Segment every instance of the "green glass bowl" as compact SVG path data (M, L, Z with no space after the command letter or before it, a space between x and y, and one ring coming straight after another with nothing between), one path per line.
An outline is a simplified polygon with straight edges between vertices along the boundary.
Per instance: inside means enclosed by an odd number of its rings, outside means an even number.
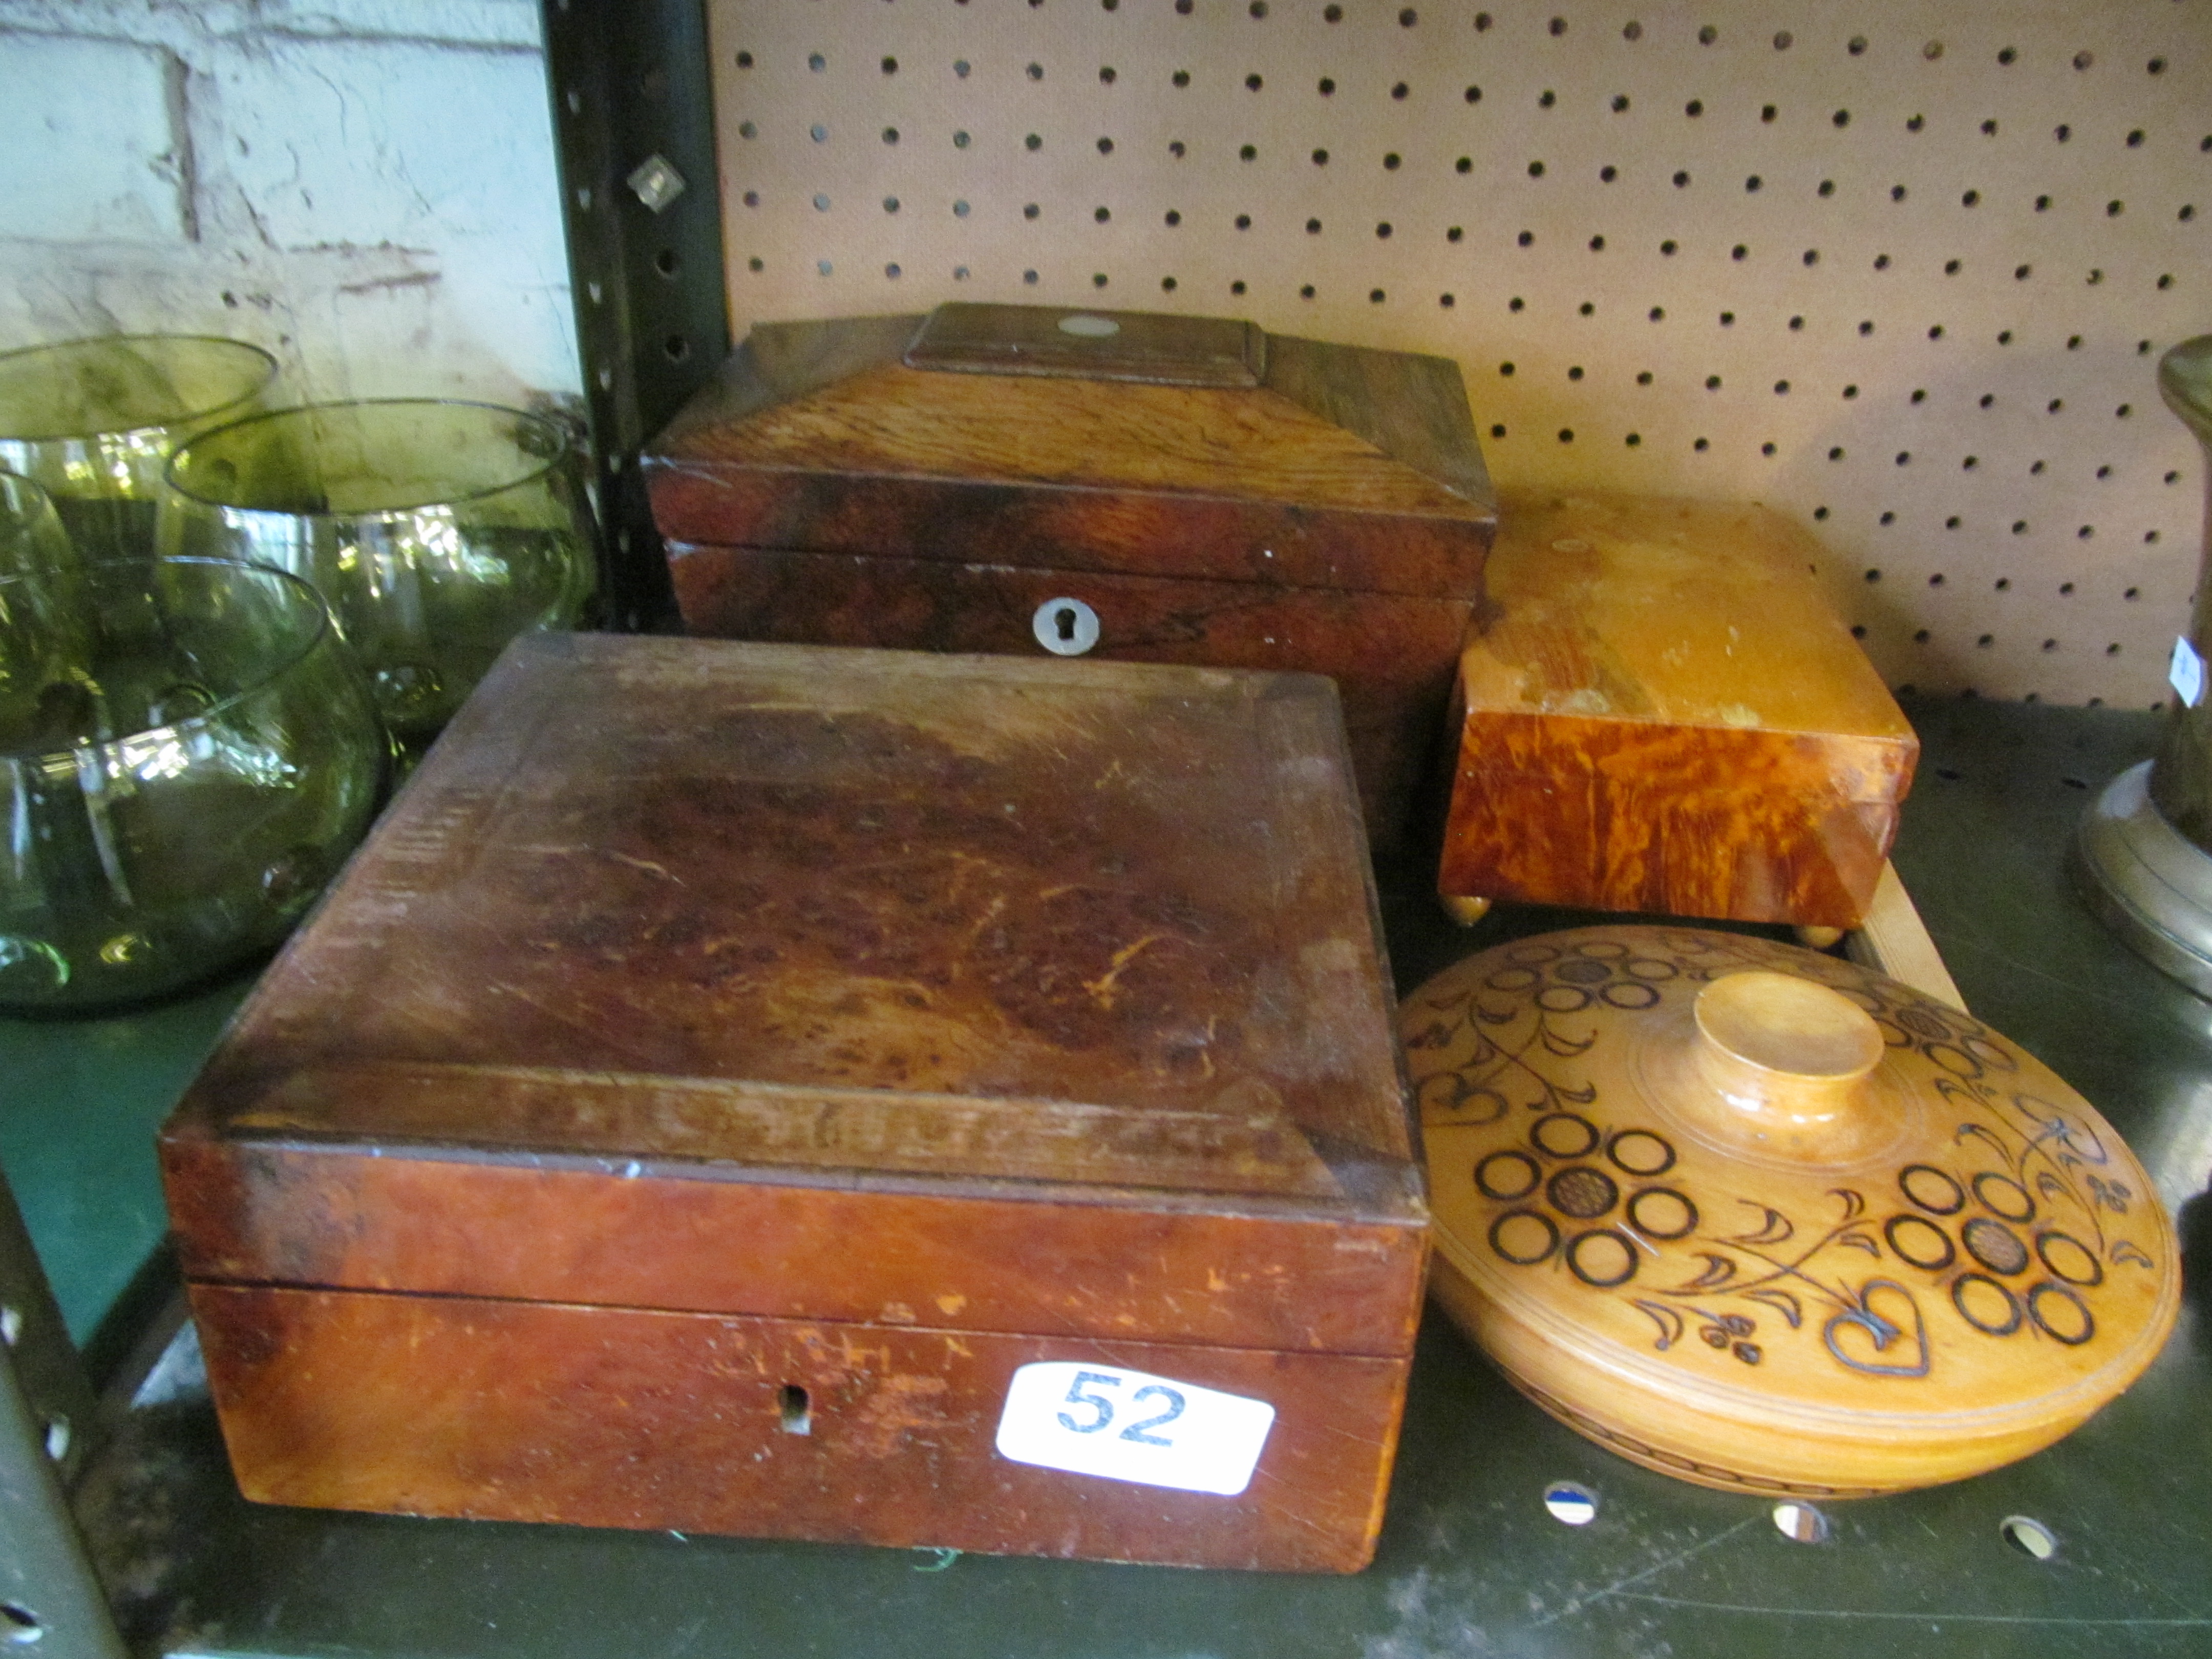
M269 950L291 928L366 830L385 786L391 753L364 680L311 587L284 573L229 561L144 559L94 563L56 574L0 579L0 1010L83 1011L163 995Z
M58 511L79 552L87 559L142 556L151 543L154 503L161 493L163 468L177 445L191 434L260 408L277 374L277 362L269 353L243 343L207 337L148 335L110 337L55 343L0 354L0 468L32 478L54 497Z
M253 416L198 435L179 449L169 466L158 541L165 554L242 557L288 570L315 584L371 678L380 712L402 744L419 748L447 722L510 639L525 631L576 626L595 587L596 560L586 505L567 433L554 421L489 404L429 400L389 400L316 405Z
M41 574L66 568L76 563L75 553L46 492L29 478L0 470L0 576Z

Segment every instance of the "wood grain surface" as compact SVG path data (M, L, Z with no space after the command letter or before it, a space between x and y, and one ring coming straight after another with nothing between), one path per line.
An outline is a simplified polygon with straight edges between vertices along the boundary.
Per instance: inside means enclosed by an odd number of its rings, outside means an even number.
M1438 888L1455 896L1696 916L1855 927L1872 899L1917 753L1911 727L1821 594L1812 571L1824 554L1816 542L1765 508L1646 497L1537 495L1508 499L1482 622L1460 660L1453 723L1462 733Z
M1443 360L1276 337L1224 319L954 305L931 315L757 325L720 376L654 442L643 462L687 629L737 638L1042 654L1029 619L1041 600L1071 594L1116 609L1096 652L1106 658L1300 670L1331 675L1343 689L1370 834L1385 844L1404 836L1415 779L1429 763L1447 685L1495 529L1495 507L1456 368ZM1057 327L1072 314L1114 334L1084 339Z
M1157 1190L1098 1188L1085 1201L1046 1202L1018 1189L960 1194L867 1176L765 1178L740 1166L683 1167L664 1159L495 1155L376 1134L372 1119L349 1139L330 1128L318 1139L241 1128L219 1139L181 1122L167 1135L162 1166L186 1275L196 1282L258 1282L826 1319L893 1328L933 1322L1013 1334L1188 1341L1275 1351L1400 1356L1409 1351L1419 1312L1422 1234L1398 1220L1322 1222L1255 1194L1238 1212ZM474 1132L479 1142L499 1135L495 1122Z
M947 303L927 314L902 352L901 360L908 368L988 374L1022 374L1252 389L1263 383L1268 342L1265 332L1247 320L1093 310L1072 313L1046 307Z
M191 1294L229 1449L246 1496L257 1501L433 1516L529 1520L1182 1565L1343 1573L1366 1565L1381 1519L1410 1358L1305 1355L1145 1342L986 1335L949 1326L908 1329L788 1320L262 1287L197 1285ZM1277 1414L1250 1486L1236 1498L1073 1476L996 1455L997 1406L1016 1367L1042 1358L1143 1371L1273 1403Z
M1337 680L1369 836L1379 845L1404 833L1413 799L1432 763L1455 657L1474 607L1466 600L1339 590L1298 590L1275 584L763 550L672 545L672 578L689 626L697 634L758 640L1046 656L1034 635L1034 616L1048 601L1073 596L1097 611L1101 636L1091 656L1111 660L1205 663L1240 668L1318 672Z
M1269 509L1275 525L1295 523L1297 513L1432 520L1457 556L1441 580L1453 590L1479 591L1481 561L1494 532L1495 510L1456 368L1446 361L1268 337L1266 384L1253 389L1016 374L936 372L907 367L902 356L924 319L904 317L758 325L724 371L653 443L643 459L661 532L678 541L897 552L901 548L816 540L802 514L782 514L783 534L773 534L740 503L725 507L716 482L750 473L789 489L824 479L862 493L889 479L933 484L948 501L967 485L1238 501ZM1325 563L1278 549L1281 580L1297 585L1348 585L1407 592L1439 592L1431 573L1416 566L1401 580L1329 581ZM1138 568L1207 575L1204 550L1164 545L1124 550ZM963 516L945 533L945 556L960 557ZM1045 544L1036 562L1058 564L1061 556ZM1252 549L1218 550L1240 562Z
M514 645L249 1000L163 1133L163 1175L187 1273L210 1317L241 1322L209 1346L234 1456L249 1490L440 1512L602 1520L555 1466L580 1406L542 1398L566 1373L549 1352L595 1352L646 1310L656 1332L725 1330L716 1319L829 1322L845 1346L940 1330L1042 1358L1048 1343L1191 1345L1261 1370L1336 1356L1361 1378L1355 1455L1313 1466L1341 1485L1319 1536L1314 1503L1242 1511L1218 1534L1155 1547L1074 1525L1089 1480L1059 1474L1074 1510L1036 1509L931 1542L1245 1565L1348 1565L1367 1547L1421 1297L1426 1215L1337 698L1316 676L582 635L539 635ZM921 1442L809 1474L806 1499L740 1525L726 1505L645 1523L902 1541L981 1480ZM522 1377L549 1379L474 1401L460 1439L422 1437L401 1405L449 1370ZM502 1409L544 1480L486 1474ZM294 1443L318 1389L349 1427ZM966 1456L998 1396L956 1393ZM956 1369L932 1389L999 1387L1008 1367ZM624 1476L634 1491L695 1479L660 1467ZM447 1469L436 1498L415 1493L423 1458ZM257 1301L271 1285L315 1291L308 1301ZM431 1311L362 1312L385 1293ZM694 1396L669 1382L665 1413Z

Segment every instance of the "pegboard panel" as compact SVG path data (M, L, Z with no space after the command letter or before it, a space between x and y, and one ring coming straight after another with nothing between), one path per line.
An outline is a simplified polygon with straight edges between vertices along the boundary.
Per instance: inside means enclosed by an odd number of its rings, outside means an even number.
M2199 0L1922 8L1887 0L1831 5L1580 6L1281 0L712 0L710 27L732 322L921 309L951 297L1247 315L1271 330L1452 356L1462 364L1491 468L1502 485L1621 489L1763 501L1808 523L1833 552L1821 574L1893 685L2075 702L2157 703L2197 571L2202 470L2193 442L2157 397L2156 354L2212 325L2204 227L2212 216L2212 3Z

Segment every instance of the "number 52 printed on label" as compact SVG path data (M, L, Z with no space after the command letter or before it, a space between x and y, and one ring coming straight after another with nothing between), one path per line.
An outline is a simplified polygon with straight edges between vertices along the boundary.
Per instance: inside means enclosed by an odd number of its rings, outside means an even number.
M1012 1461L1082 1474L1223 1496L1238 1496L1248 1486L1274 1419L1275 1407L1266 1402L1107 1364L1042 1362L1020 1366L1010 1383L995 1441L998 1452Z

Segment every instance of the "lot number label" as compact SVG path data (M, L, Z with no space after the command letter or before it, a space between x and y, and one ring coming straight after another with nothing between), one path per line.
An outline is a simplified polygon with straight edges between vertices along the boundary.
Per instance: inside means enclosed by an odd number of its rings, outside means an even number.
M996 1437L997 1451L1012 1461L1086 1475L1223 1496L1238 1496L1248 1486L1276 1415L1269 1403L1108 1364L1042 1361L1018 1369L1008 1389Z

